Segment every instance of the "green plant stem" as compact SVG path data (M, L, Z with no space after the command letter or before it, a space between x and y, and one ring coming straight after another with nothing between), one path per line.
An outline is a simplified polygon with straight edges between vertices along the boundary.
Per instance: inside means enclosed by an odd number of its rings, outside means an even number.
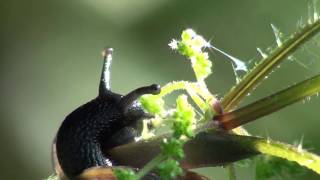
M165 159L165 156L160 153L159 155L158 155L144 166L136 175L137 179L141 179L143 177L153 169L160 163Z
M163 87L162 86L161 93L157 96L163 97L173 92L173 91L182 90L186 90L189 95L191 98L193 100L203 113L205 112L207 105L208 104L204 101L210 102L209 101L213 102L216 101L215 97L211 94L207 88L205 83L203 81L201 82L197 82L179 81L174 81L167 84Z
M228 172L228 179L231 180L236 180L236 174L234 164L231 164L227 166Z
M284 42L281 46L277 48L257 65L248 73L244 76L240 82L235 86L226 94L221 102L222 106L226 112L230 111L230 110L235 108L243 98L257 86L259 82L261 82L275 67L292 53L299 47L301 46L320 31L320 20L316 20L313 24L308 25Z
M170 83L169 83L162 87L161 90L161 94L160 92L159 96L163 96L162 97L167 95L174 91L178 90L182 90L186 89L187 84L191 83L187 81L175 81Z
M201 99L202 98L198 96L196 92L191 89L186 89L186 90L192 99L204 114L204 110L206 106L206 103Z
M190 89L197 93L198 94L203 98L206 100L208 100L214 98L214 96L210 93L206 87L206 86L201 85L201 83L184 81L174 81L167 84L163 87L161 89L161 93L158 95L163 97L177 90L186 90Z
M252 146L253 148L262 153L282 158L291 161L293 161L312 170L320 175L320 157L314 154L304 150L301 148L275 141L273 141L269 139L264 139L260 138L253 141Z
M259 100L253 103L234 111L226 113L221 115L217 115L214 119L217 120L224 129L229 130L237 127L249 122L266 115L276 111L280 109L296 102L300 100L313 95L320 92L320 75L318 75L303 81L284 90L278 92L274 94Z

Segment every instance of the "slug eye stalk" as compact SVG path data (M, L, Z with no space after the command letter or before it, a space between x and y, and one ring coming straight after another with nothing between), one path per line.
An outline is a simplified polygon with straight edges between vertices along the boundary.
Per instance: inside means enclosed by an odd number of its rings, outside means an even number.
M111 69L112 59L113 48L105 48L102 53L103 59L103 66L101 74L100 82L99 87L99 95L105 95L110 93L110 73Z

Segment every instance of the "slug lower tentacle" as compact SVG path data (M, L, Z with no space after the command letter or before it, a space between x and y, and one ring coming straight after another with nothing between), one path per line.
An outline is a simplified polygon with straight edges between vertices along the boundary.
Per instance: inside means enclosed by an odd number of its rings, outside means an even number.
M136 127L136 123L149 115L145 113L137 101L139 97L145 94L160 94L160 86L155 84L139 88L131 92L124 96L114 93L110 91L110 68L112 57L112 47L104 50L104 64L101 77L98 97L79 107L67 116L59 128L56 139L56 151L58 160L62 170L67 177L72 178L77 176L82 173L85 169L98 166L108 166L119 165L115 161L102 151L102 149L111 148L133 141L136 136L140 133L140 129Z

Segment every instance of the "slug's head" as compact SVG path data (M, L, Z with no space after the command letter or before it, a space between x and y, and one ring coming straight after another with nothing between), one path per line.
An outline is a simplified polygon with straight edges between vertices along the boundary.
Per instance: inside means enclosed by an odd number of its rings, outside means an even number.
M121 112L124 117L125 121L125 125L129 125L133 122L135 122L140 119L146 118L150 118L151 116L150 115L145 113L142 108L138 102L139 97L140 97L145 94L151 94L155 95L160 93L161 87L160 89L160 85L154 84L151 85L138 88L128 93L127 95L121 96L115 93L111 92L110 87L110 73L112 57L113 49L111 48L105 48L102 54L104 58L103 68L102 71L99 88L99 97L105 97L111 99L119 98L120 96L119 104L118 104L122 112Z
M138 88L132 91L125 96L122 97L120 101L120 105L126 120L127 120L127 124L125 125L130 125L130 122L135 122L137 119L150 118L152 117L152 115L145 113L140 104L138 101L139 97L140 97L145 94L151 94L155 95L160 93L161 87L160 89L160 85L154 84L151 85Z

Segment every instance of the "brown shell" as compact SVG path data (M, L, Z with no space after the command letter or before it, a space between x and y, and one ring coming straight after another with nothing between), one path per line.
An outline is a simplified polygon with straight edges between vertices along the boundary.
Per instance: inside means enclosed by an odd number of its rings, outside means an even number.
M114 174L113 169L114 168L100 167L94 167L92 168L86 169L81 175L76 178L78 180L115 180L117 179Z

